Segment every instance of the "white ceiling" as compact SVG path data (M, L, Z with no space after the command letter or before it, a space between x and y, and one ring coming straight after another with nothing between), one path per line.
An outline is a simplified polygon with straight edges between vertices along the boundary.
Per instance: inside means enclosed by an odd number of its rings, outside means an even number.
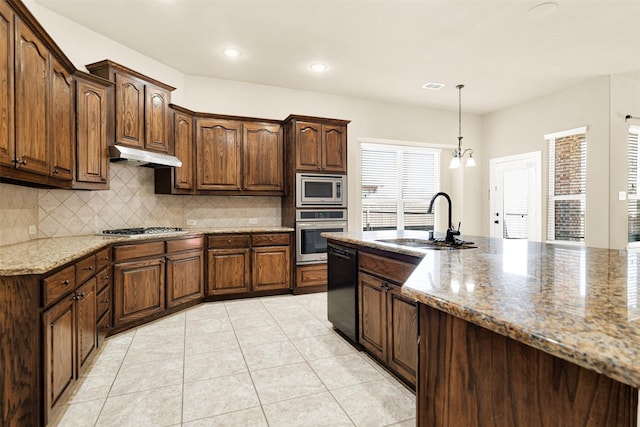
M611 74L626 74L635 78L640 77L640 0L622 1L560 0L554 14L538 17L526 13L540 2L524 0L419 1L385 0L374 1L272 0L36 0L39 4L184 73L380 100L407 105L457 110L457 83L465 83L462 95L462 112L484 114L553 92L592 77ZM224 58L220 51L229 45L242 49L242 55L235 59ZM307 66L316 60L327 63L330 69L322 74L312 73ZM426 82L438 82L446 85L440 92L420 88Z

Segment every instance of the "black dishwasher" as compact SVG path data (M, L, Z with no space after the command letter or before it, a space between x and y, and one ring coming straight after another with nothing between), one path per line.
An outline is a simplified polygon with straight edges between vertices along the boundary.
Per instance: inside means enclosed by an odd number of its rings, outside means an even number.
M328 319L339 332L344 336L356 343L358 342L359 329L358 312L357 249L328 242L327 247L328 297Z

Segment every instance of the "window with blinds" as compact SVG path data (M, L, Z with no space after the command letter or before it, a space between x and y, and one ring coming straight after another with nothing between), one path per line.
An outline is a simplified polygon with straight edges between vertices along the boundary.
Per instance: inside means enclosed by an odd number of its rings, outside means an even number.
M548 241L564 241L584 243L585 231L586 201L586 154L587 148L586 127L544 136L549 142L549 186L548 209Z
M638 189L640 185L640 177L638 171L638 147L640 127L636 126L630 126L628 136L628 188L627 192L628 196L628 243L640 242L640 197Z
M429 202L439 184L439 176L440 150L401 146L393 146L373 144L362 144L361 158L362 162L362 216L363 230L433 230L434 216L426 214Z

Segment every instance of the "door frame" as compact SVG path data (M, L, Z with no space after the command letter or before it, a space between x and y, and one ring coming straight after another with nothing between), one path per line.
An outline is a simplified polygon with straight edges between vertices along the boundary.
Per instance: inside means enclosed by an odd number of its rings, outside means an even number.
M504 233L500 232L499 237L496 232L497 228L493 226L494 217L499 201L503 201L502 197L497 190L497 185L498 174L507 170L530 168L534 169L534 177L530 181L529 192L534 191L530 198L532 202L529 207L529 221L528 225L529 229L529 240L536 241L542 241L542 151L526 153L490 159L490 191L489 189L490 201L489 206L490 236L502 238ZM503 217L499 221L504 222Z

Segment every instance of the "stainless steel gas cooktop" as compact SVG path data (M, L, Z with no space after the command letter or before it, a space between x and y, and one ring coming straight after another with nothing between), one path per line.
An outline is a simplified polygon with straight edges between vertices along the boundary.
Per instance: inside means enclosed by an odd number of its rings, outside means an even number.
M148 227L146 228L140 227L136 228L127 228L119 229L103 230L101 234L106 235L130 236L143 235L164 234L168 233L172 233L187 232L181 228L177 227Z

